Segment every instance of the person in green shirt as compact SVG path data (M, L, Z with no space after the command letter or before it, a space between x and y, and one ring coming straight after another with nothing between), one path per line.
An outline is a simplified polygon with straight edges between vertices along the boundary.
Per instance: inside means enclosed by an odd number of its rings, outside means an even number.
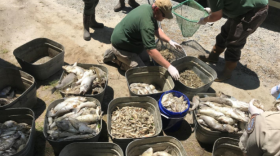
M214 22L220 20L224 14L228 17L227 21L221 28L221 33L216 36L216 43L209 55L201 55L197 57L205 62L217 63L219 59L219 55L225 51L225 59L226 63L224 68L222 72L218 74L218 78L214 81L219 82L224 81L231 78L232 71L236 68L237 64L240 59L241 53L241 49L245 46L247 37L253 33L263 22L266 18L268 13L268 0L208 0L212 13L208 16L204 18L201 18L198 24L204 25L208 22Z
M134 67L145 66L145 60L149 60L149 56L153 59L160 65L166 68L174 79L179 79L179 74L178 70L167 61L159 52L156 48L155 37L156 36L160 39L165 42L169 42L169 44L176 48L181 48L181 46L175 42L170 39L157 25L157 21L161 21L165 19L165 18L169 19L173 18L171 11L172 7L170 0L157 0L152 6L147 4L142 5L133 10L119 23L118 23L113 32L111 38L112 47L105 52L103 63L112 62L118 64L122 70L126 70Z

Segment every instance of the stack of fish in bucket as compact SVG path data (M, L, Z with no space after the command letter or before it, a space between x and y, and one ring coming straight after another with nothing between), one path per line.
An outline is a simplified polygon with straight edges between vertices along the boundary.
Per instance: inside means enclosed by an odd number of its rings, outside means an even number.
M163 125L163 129L166 131L175 131L179 129L183 120L185 116L188 112L190 105L189 99L182 93L177 91L171 90L172 91L168 91L162 94L161 98L159 100L159 106L162 117Z

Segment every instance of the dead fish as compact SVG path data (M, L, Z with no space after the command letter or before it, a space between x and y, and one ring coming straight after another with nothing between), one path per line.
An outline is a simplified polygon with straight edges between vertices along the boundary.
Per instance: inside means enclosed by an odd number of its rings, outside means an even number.
M225 130L225 129L222 124L219 124L218 121L213 118L209 116L208 116L203 115L199 117L202 119L203 119L203 120L210 129L219 131L224 132Z
M98 94L102 93L104 89L100 87L97 87L92 89L92 94Z
M93 137L93 135L91 134L85 134L83 135L75 135L71 136L61 139L58 140L61 141L67 141L71 140L84 139L88 139Z
M9 120L3 123L3 125L4 125L8 128L12 127L13 126L17 125L17 123L16 122L12 120Z
M64 119L60 121L56 121L56 124L59 129L65 131L73 133L79 133L79 131L73 127L73 126L69 120L66 120Z
M216 118L215 119L222 123L226 124L233 125L238 122L230 117L225 116L221 116Z
M78 116L76 119L82 122L90 123L94 123L100 120L100 118L101 120L100 115L94 114L88 114L86 115Z
M86 70L83 75L84 76L75 83L77 84L81 84L81 83L83 80L84 79L87 77L91 77L95 75L93 74L92 70Z
M55 112L56 111L50 111L49 116L52 117L59 116L71 111L72 110L76 108L79 104L80 103L73 102L66 105L66 106L62 108Z
M6 87L5 88L1 90L0 94L0 98L2 96L5 96L10 92L11 88L10 86Z
M66 91L64 91L66 95L71 94L79 94L80 92L80 86L76 86L72 88L68 88L64 90Z
M87 100L87 98L85 97L75 96L71 96L73 97L69 97L65 98L65 101L69 102L72 101L70 102L75 102L79 101L82 102L86 102Z
M62 82L61 82L52 89L51 92L53 93L58 89L62 89L74 82L76 78L76 75L73 73L68 74L66 77L63 78Z
M226 116L224 114L220 112L208 107L209 108L206 107L204 108L202 108L198 110L197 111L198 114L206 115L214 118L222 116Z
M245 102L239 101L238 100L226 99L232 103L231 107L236 108L242 111L247 112L248 112L249 104Z
M153 148L151 148L147 149L144 153L143 152L141 156L152 156L153 154Z
M207 97L203 98L200 98L200 101L203 102L213 102L221 104L226 104L224 105L232 106L232 103L226 99L218 97Z
M55 139L67 137L71 136L76 135L76 134L68 132L63 131L65 132L58 130L49 130L46 132L50 135L48 136L52 139Z
M17 138L18 138L21 136L17 133L16 133L4 141L1 142L0 147L0 151L3 151L8 149L11 148Z
M73 118L69 118L69 120L73 127L79 131L81 133L93 133L93 129L92 129L87 126L88 125L84 123L79 121L79 120Z
M204 121L203 119L198 118L197 121L198 123L206 127L208 127L208 126Z
M191 111L192 111L196 109L199 105L199 96L195 96L192 98L192 102L193 106L188 110Z
M89 89L93 81L96 77L97 76L87 76L89 77L85 77L81 83L80 88L80 95L82 92L83 96Z
M93 102L88 102L82 103L75 108L74 112L76 113L80 111L80 109L85 107L92 108L90 107L96 108L97 106L96 101L91 101Z
M76 74L79 79L82 78L85 71L82 67L77 66L77 62L73 64L73 66L70 65L62 66L63 69L67 71L65 72L72 73Z
M155 152L155 153L151 155L154 156L173 156L168 153L164 151L157 151L159 152Z
M238 131L238 128L236 128L228 124L223 124L224 130L225 131L229 133L233 133Z

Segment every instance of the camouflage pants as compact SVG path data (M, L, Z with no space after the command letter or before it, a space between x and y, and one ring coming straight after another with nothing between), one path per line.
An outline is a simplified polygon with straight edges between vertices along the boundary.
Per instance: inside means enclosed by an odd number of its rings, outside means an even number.
M84 14L87 15L91 15L95 14L95 9L99 1L100 0L83 0L85 5L84 10Z
M252 9L252 10L247 13L236 18L228 18L228 19L225 24L221 27L221 32L216 38L216 45L222 48L227 48L225 52L225 60L227 61L231 61L235 62L240 60L241 53L241 49L245 46L246 42L248 36L255 32L257 28L261 25L266 18L268 13L268 6L264 6L266 7Z

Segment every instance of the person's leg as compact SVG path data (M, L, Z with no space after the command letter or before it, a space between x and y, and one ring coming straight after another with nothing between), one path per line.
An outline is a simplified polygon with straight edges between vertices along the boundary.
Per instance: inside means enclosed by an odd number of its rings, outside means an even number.
M119 0L118 4L114 7L114 11L117 12L121 11L125 6L125 2L124 1L126 0Z
M229 35L227 38L226 45L227 49L225 52L225 58L226 64L222 72L223 73L218 74L218 78L214 81L220 82L231 78L232 71L236 68L237 64L240 59L241 55L241 49L245 46L247 38L250 35L262 24L266 17L268 12L268 8L264 8L264 9L253 10L238 18L234 19L234 21L232 22L230 30Z
M90 24L91 16L92 12L91 14L91 10L93 3L92 4L91 0L84 0L84 5L83 20L83 25L84 29L83 32L83 36L86 41L89 41L91 39L90 34L89 28Z
M90 9L92 10L91 14L92 12L91 16L90 27L93 28L102 28L105 26L101 23L98 23L96 20L96 12L95 11L96 7L99 2L99 0L93 0L92 8Z
M139 6L139 4L134 0L129 0L128 3L132 8L135 8Z
M226 40L228 36L228 34L230 30L230 25L231 21L232 20L228 19L225 24L221 27L221 32L220 34L216 36L216 43L213 47L209 55L199 55L198 58L203 61L205 62L216 63L220 60L219 59L220 54L224 52L226 45Z

